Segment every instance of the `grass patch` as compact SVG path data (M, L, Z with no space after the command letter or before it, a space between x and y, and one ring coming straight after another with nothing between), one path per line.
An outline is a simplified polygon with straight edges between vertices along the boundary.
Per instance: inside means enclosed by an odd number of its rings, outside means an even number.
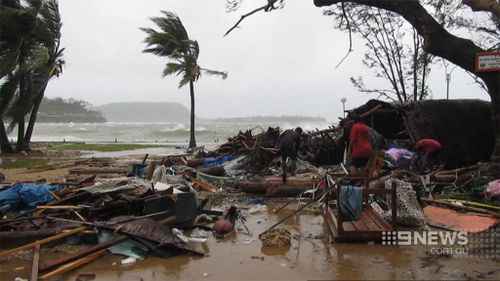
M38 165L46 165L49 161L48 159L34 158L25 158L9 159L5 158L7 159L2 159L2 161L0 164L0 168L6 169L25 168L29 169L33 167L31 166Z
M73 143L66 144L57 144L49 148L51 150L56 150L79 151L92 151L107 152L111 152L142 149L148 148L169 147L166 145L160 145L150 144L152 145L144 144L95 144Z

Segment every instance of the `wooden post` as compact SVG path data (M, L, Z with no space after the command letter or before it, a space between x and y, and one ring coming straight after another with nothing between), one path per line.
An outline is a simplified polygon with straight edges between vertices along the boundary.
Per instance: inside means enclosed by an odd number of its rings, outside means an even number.
M37 281L38 279L39 262L40 250L40 246L39 244L35 246L33 261L32 265L31 278L30 280L33 281Z
M392 206L392 224L393 230L396 230L397 228L397 189L396 182L393 181L392 184L391 188L392 190L391 194Z

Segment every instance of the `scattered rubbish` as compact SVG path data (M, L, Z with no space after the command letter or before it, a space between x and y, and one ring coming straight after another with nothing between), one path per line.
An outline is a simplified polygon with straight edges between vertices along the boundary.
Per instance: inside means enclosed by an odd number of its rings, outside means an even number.
M115 245L108 248L111 253L123 255L141 260L145 258L148 251L148 248L138 242L130 240L128 240ZM99 243L103 243L111 240L119 236L110 231L103 230L98 233L98 239Z
M194 228L196 229L193 229L190 235L191 238L208 238L210 233L204 230L199 228Z
M259 238L262 242L263 246L268 247L278 247L287 246L291 244L291 233L287 230L283 228L275 228L277 229L272 229L265 232L259 235Z
M254 214L267 211L267 206L265 205L256 205L254 206L247 211L250 214Z
M396 231L399 225L407 227L420 226L426 223L432 227L471 232L482 232L497 224L499 216L500 181L497 175L492 176L477 162L491 156L493 141L483 128L472 126L437 135L438 127L420 117L432 111L432 120L439 120L438 115L445 111L436 109L457 104L477 111L486 107L484 102L429 101L412 103L404 106L372 100L351 112L338 126L306 133L294 176L288 177L285 184L280 176L285 168L275 144L281 131L280 127L263 129L258 127L239 133L212 151L197 148L190 154L145 157L138 160L117 161L109 158L97 158L46 164L33 170L69 168L69 176L57 183L2 183L0 194L0 242L7 246L10 241L26 238L36 242L0 252L0 260L21 251L34 249L32 279L49 279L93 261L108 253L124 255L120 263L125 266L154 255L167 258L182 254L204 256L209 244L211 229L217 238L233 233L236 224L238 232L228 241L249 245L256 241L246 223L247 219L268 229L259 235L264 253L278 250L264 248L291 246L290 230L276 227L305 209L320 209L334 241L369 241L368 245L380 240L383 232ZM373 150L365 167L350 174L348 164L347 135L351 114L357 113L371 128L370 133ZM420 172L413 169L414 153L412 145L421 137L436 138L443 144L442 152L436 161L442 165ZM40 248L50 242L69 243L61 238L71 237L94 242L38 266ZM262 225L276 216L265 217L272 197L281 197L279 208L273 208L273 213L281 212L277 222L268 227ZM324 239L325 235L313 235L307 232L297 238L295 265L280 264L288 268L297 266L302 240ZM80 273L75 280L92 280L97 277L92 273ZM475 136L468 144L457 138L461 133ZM457 120L464 117L464 110L458 109ZM323 218L319 218L308 223L323 224ZM84 237L97 234L97 242ZM263 261L266 257L255 255L250 258ZM477 120L486 120L486 114ZM201 277L209 277L206 271ZM15 271L26 270L23 266Z
M250 238L245 238L245 240L243 242L244 245L248 245L254 242L255 241L257 240L254 238L248 237Z
M257 259L263 261L264 261L265 257L263 256L251 256L251 259Z
M138 260L134 257L127 257L129 258L122 259L121 262L122 265L130 265L136 262Z
M500 179L498 179L496 180L491 182L486 186L484 191L485 197L489 200L496 200L500 199Z

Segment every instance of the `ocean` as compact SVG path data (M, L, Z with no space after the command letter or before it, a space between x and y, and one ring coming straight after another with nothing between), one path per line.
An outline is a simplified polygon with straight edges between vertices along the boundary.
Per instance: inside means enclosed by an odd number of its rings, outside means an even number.
M187 143L189 139L189 123L36 123L32 141L39 142L58 142L62 141L71 142L89 142L110 143L114 142L127 143ZM260 128L266 131L268 127L279 127L283 129L293 128L299 126L306 131L319 130L327 128L332 123L323 122L279 123L230 123L198 122L196 125L196 139L198 143L226 142L227 138L235 136L240 131L255 128L254 133L262 132ZM10 138L16 140L16 129L11 133Z

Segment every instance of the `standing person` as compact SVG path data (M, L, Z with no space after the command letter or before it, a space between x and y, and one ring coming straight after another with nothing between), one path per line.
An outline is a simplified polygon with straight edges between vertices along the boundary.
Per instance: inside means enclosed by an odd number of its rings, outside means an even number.
M370 140L370 132L368 126L362 122L362 118L358 115L353 115L351 118L354 122L349 134L350 145L351 149L350 153L351 159L351 173L356 170L363 167L367 164L369 157L372 151L372 148Z
M419 167L417 167L420 173L424 172L427 169L433 170L434 166L434 161L439 153L442 146L439 141L429 138L425 138L427 139L422 139L416 142L415 147L415 151L417 154Z
M299 145L301 144L302 140L302 130L299 126L294 130L290 129L285 131L281 133L276 142L277 147L281 156L282 172L282 177L284 184L286 181L286 177L287 167L286 163L289 156L292 160L292 176L295 176L296 162L298 154Z

